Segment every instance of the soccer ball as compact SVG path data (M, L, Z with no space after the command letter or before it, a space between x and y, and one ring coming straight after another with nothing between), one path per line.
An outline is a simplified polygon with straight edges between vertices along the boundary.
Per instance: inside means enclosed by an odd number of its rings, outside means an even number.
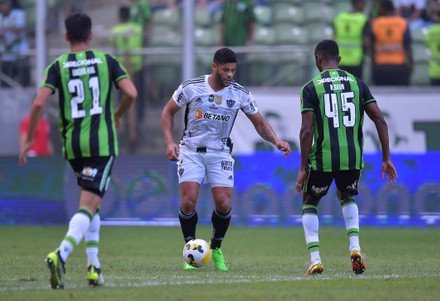
M183 257L185 261L190 265L197 268L205 266L210 260L212 256L212 251L209 245L205 240L201 239L196 239L188 241L184 246L183 251Z

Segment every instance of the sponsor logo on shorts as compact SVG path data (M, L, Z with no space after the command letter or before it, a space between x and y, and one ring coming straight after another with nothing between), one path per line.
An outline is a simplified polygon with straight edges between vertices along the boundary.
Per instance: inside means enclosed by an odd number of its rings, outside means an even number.
M357 190L358 184L358 180L355 181L355 182L350 185L349 185L345 188L348 190L353 190L351 191L356 190Z
M314 184L311 188L312 192L316 195L319 195L325 192L329 187L330 186L320 187L316 187Z
M221 161L221 166L222 170L231 171L232 171L233 164L232 161Z
M180 176L182 176L184 172L184 169L182 168L178 170L179 177Z
M81 173L83 179L84 179L88 180L93 181L97 174L98 174L98 170L96 168L84 167Z

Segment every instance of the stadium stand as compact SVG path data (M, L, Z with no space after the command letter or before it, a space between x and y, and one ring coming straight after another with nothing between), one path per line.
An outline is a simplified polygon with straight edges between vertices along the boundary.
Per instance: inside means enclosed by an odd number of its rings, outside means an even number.
M336 13L350 9L352 0L268 0L256 2L255 11L257 21L254 39L254 46L259 47L298 46L303 48L308 47L310 52L317 42L325 38L333 38L332 22ZM164 5L156 5L153 10L152 27L149 46L153 48L164 48L166 52L147 56L145 62L146 66L152 72L159 82L174 82L173 77L179 77L181 72L175 68L181 68L181 56L165 54L182 45L182 10L169 8ZM302 52L294 56L290 53L277 51L264 53L252 51L247 55L250 71L250 84L255 85L275 83L280 86L284 80L276 80L280 75L280 70L287 66L296 64ZM221 10L210 11L207 7L197 7L194 12L194 35L196 47L215 47L219 45L219 23L221 16ZM116 16L112 16L111 12L116 11L120 1L114 0L98 0L94 1L77 1L97 21L94 25L95 35L100 36L95 41L95 47L100 48L109 47L103 41L107 40L105 28L117 21ZM429 56L424 40L426 33L426 28L411 31L413 39L414 64L414 72L411 80L412 85L426 85L429 80L427 69L427 63ZM49 10L58 10L58 14L50 17L52 25L57 23L58 36L54 31L53 27L47 29L52 32L48 36L49 48L58 48L63 47L63 31L62 20L66 2L59 0L46 0ZM212 58L210 54L198 54L196 58L196 73L209 73ZM27 12L29 33L34 32L35 16L35 1L27 0L20 1ZM306 67L304 73L314 72L313 57L300 64ZM365 70L369 70L369 59L366 58ZM295 82L290 79L285 79L289 83ZM165 2L155 1L155 4ZM372 4L367 1L368 7ZM287 77L286 72L281 72Z
M414 65L414 69L411 75L411 85L429 85L430 81L428 73L429 67L429 63L430 51L426 45L425 40L427 32L427 28L423 27L424 28L417 28L411 29L412 45Z

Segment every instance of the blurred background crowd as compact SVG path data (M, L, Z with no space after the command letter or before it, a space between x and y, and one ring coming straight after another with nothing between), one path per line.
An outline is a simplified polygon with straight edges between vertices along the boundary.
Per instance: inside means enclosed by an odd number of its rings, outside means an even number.
M317 71L311 53L318 41L328 38L335 39L339 43L342 57L341 65L371 85L384 86L413 86L420 87L440 84L440 0L200 0L194 0L194 19L195 75L210 73L213 52L220 46L229 46L239 55L239 66L236 76L237 81L246 86L301 86ZM84 11L92 17L94 37L91 47L112 52L124 63L139 89L139 100L127 120L128 153L137 153L142 144L150 144L150 148L157 144L149 133L159 127L158 119L149 117L158 113L182 79L182 47L184 38L183 13L185 0L46 0L46 23L47 61L51 61L67 49L67 44L64 39L64 18L70 11ZM42 75L35 72L36 60L36 0L0 0L0 89L18 91L29 88L35 90Z

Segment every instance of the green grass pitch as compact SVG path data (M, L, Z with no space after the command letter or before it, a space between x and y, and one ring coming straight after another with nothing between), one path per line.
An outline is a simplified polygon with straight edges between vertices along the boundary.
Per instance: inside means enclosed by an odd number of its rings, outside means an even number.
M437 252L440 248L440 233L438 228L361 228L361 240L362 252L367 254L367 271L362 275L352 274L348 250L348 242L344 228L324 227L320 230L321 244L321 254L325 270L323 275L304 277L305 263L309 260L302 228L231 227L222 247L230 268L227 272L215 271L213 264L195 271L183 271L182 266L182 249L184 244L179 227L102 227L101 232L100 258L106 283L104 287L96 288L88 287L85 278L86 274L84 242L77 247L67 262L66 289L54 291L49 286L49 272L44 262L47 253L55 249L64 235L67 226L0 226L0 301L23 300L30 301L45 300L192 300L352 300L440 300L440 258ZM209 240L210 227L198 227L198 237Z

